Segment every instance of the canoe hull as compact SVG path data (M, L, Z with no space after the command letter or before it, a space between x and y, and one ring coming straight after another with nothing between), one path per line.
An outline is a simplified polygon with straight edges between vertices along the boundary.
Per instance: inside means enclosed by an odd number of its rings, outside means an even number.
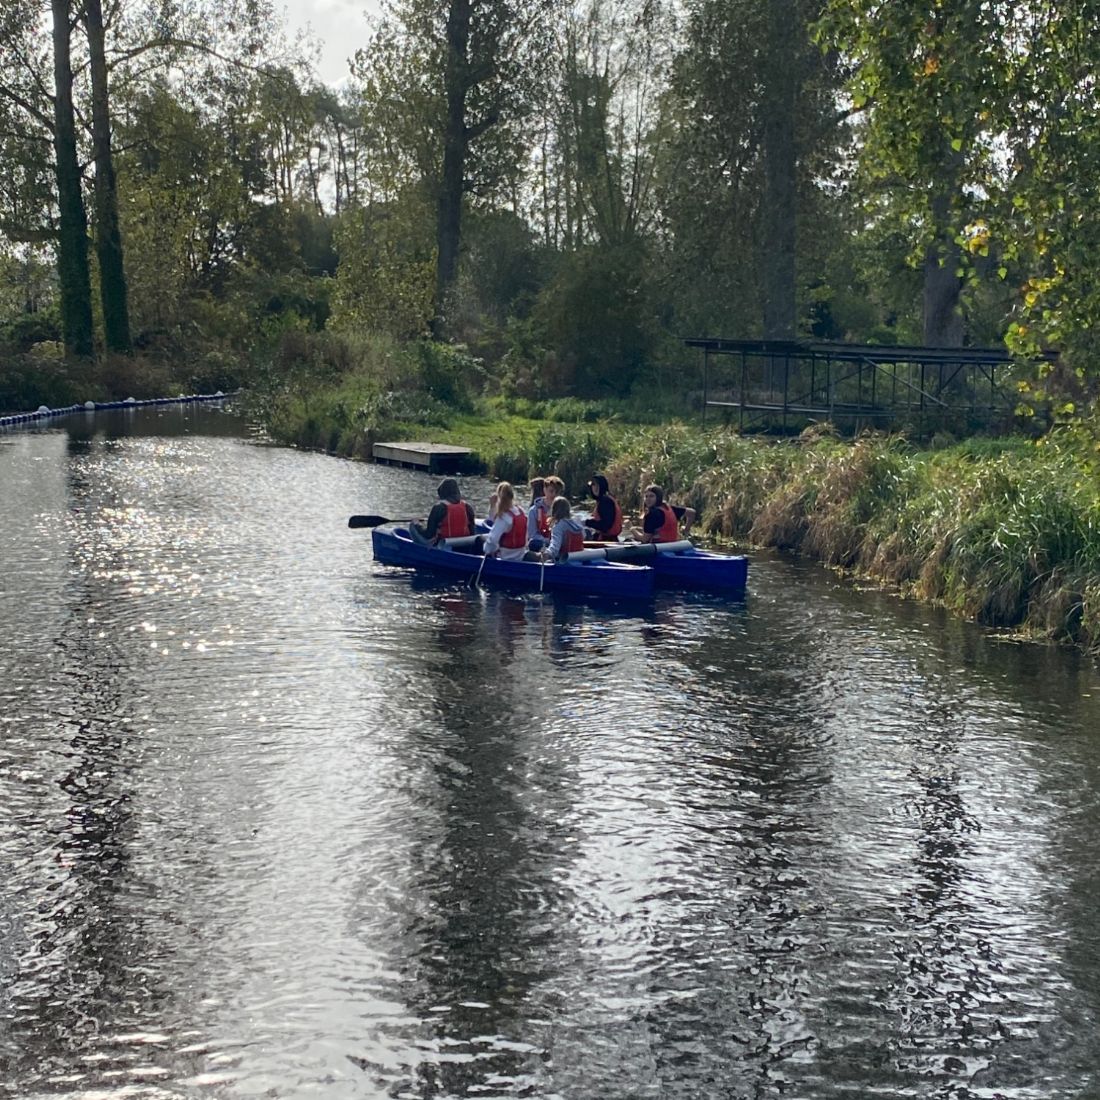
M644 565L653 569L658 587L729 593L741 593L747 589L748 558L741 555L728 555L699 549L684 542L680 551L658 550L653 544L625 543L588 543L592 548L601 547L605 550L607 560Z
M678 553L658 553L653 562L656 583L661 587L678 588L730 593L743 593L747 587L748 559L740 555L726 555L697 550Z
M636 565L602 562L592 562L540 565L536 563L508 561L445 549L423 546L414 542L403 529L375 528L372 532L372 544L375 561L385 564L427 570L437 573L477 578L483 582L530 590L555 591L614 599L645 599L653 595L655 576L653 571Z

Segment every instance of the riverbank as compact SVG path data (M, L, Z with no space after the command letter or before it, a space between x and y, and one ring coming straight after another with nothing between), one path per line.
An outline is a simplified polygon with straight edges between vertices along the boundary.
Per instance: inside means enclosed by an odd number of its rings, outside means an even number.
M854 441L808 435L796 442L765 442L726 431L707 433L676 427L638 440L611 460L607 475L626 501L633 501L649 479L665 485L674 498L697 509L708 534L809 556L847 572L894 588L903 595L940 604L985 626L1017 629L1029 635L1076 643L1093 652L1100 650L1100 490L1071 452L1017 438L972 440L921 451L901 437L870 433Z
M557 473L576 497L593 471L602 470L625 508L638 509L645 484L659 482L675 502L692 506L700 515L699 529L714 538L801 554L916 599L934 602L978 623L1100 650L1100 488L1072 450L1015 437L937 443L922 450L898 435L869 434L848 442L824 432L809 432L796 440L774 441L742 436L732 430L685 425L639 425L612 419L567 423L517 416L498 408L487 415L466 414L430 429L432 440L473 447L481 471L519 483L536 474ZM401 425L410 435L424 436L423 425ZM297 440L317 446L318 438Z

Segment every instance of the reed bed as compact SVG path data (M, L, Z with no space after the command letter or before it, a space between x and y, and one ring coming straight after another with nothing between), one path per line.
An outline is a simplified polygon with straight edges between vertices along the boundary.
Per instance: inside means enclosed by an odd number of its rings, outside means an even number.
M1100 484L1073 453L1020 440L970 442L922 452L897 435L868 434L847 443L823 433L793 442L767 442L720 431L707 433L678 426L641 435L612 461L607 472L613 488L627 506L637 506L645 483L662 483L675 503L689 504L701 514L703 529L712 535L803 554L850 573L894 587L906 595L935 602L984 625L1015 629L1100 650Z

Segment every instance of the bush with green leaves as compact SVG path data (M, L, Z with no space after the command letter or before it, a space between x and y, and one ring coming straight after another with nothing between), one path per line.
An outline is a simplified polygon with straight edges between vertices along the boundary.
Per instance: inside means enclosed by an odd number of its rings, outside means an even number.
M474 394L480 391L485 372L482 362L470 354L464 346L424 341L417 345L420 383L424 391L433 399L460 411L471 411Z

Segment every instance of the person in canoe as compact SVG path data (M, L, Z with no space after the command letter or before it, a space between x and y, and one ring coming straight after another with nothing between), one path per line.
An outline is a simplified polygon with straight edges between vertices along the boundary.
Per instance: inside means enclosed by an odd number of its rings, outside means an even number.
M528 526L529 534L534 534L534 528L530 520L531 509L535 508L540 502L544 496L545 480L542 476L530 478L529 487L531 494L531 500L528 506Z
M603 475L594 474L588 484L590 494L596 499L591 515L586 524L586 533L589 538L599 541L616 541L623 528L622 511L617 501L609 493L607 480Z
M684 522L684 534L687 534L696 516L695 509L670 505L665 501L663 487L656 485L649 485L645 490L643 500L645 510L642 527L633 529L632 533L635 538L644 543L676 542L681 538L680 523Z
M542 492L538 498L533 501L527 513L528 535L532 540L539 538L545 541L551 537L551 513L554 501L565 496L565 486L563 480L555 475L536 480L542 481Z
M487 556L496 556L504 560L522 561L527 551L527 516L523 509L516 504L513 486L509 482L501 481L495 493L495 513L489 517L493 524L483 542L483 553Z
M554 499L551 511L551 531L549 547L543 551L544 559L553 562L566 560L569 553L584 550L584 525L578 520L572 517L570 504L567 498L563 495Z
M411 524L409 530L413 540L423 545L436 545L444 539L474 535L475 516L473 507L463 499L456 479L449 477L443 479L437 488L438 501L430 510L424 524Z

